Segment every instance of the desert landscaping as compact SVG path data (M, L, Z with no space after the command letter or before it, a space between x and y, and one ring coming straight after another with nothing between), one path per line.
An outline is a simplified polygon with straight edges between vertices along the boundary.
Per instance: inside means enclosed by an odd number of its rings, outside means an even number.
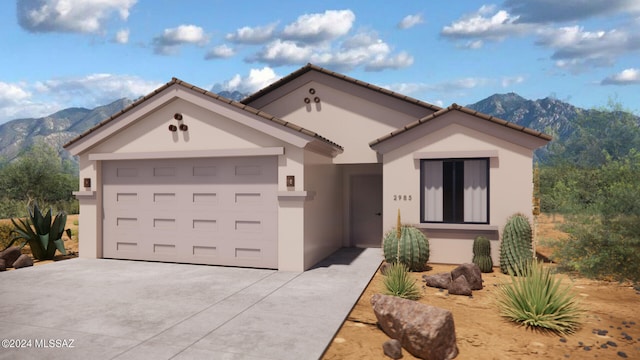
M456 265L431 264L428 271L410 273L420 286L422 296L419 302L449 310L453 315L459 353L456 359L609 359L640 358L640 290L629 283L593 280L562 273L558 274L577 296L584 311L582 326L575 333L565 336L528 329L503 319L498 312L495 296L498 285L509 280L509 276L502 274L497 266L492 273L482 273L484 289L475 291L472 296L448 295L447 291L426 286L421 276L451 271ZM383 275L378 271L373 278L325 353L323 359L386 359L382 346L389 338L378 326L370 301L374 294L384 292ZM554 218L541 216L538 228L538 239L557 238L567 236L555 228ZM538 252L543 256L549 256L549 249L538 244ZM403 350L403 359L416 359L411 354ZM552 262L544 265L553 267Z

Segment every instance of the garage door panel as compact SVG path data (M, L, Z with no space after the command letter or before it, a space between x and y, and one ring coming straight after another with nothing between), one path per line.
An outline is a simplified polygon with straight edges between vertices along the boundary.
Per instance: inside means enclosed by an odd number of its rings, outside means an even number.
M277 157L257 157L255 158L183 159L140 161L107 161L103 163L103 207L104 211L103 248L105 257L162 261L277 268Z

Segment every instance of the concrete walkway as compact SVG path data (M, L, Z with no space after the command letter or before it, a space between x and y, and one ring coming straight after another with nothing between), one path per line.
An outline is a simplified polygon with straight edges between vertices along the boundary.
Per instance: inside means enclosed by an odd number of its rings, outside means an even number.
M345 248L335 253L312 269L302 273L212 266L95 259L73 259L0 274L0 359L287 359L315 359L321 356L375 272L382 259L380 249Z

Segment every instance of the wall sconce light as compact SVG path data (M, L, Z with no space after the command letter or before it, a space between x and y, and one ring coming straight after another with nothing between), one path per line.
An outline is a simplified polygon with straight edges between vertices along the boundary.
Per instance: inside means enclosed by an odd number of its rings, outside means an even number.
M83 180L83 184L85 188L91 188L91 178L84 178Z
M311 99L307 97L305 97L304 100L305 103L308 104L311 102Z
M295 187L295 176L291 175L287 175L289 176L286 176L286 186L289 187Z
M182 114L179 113L175 113L174 115L174 119L179 121L183 119L183 118Z
M315 91L316 92L314 88L310 88L309 91L309 93L313 95L314 93L315 95Z
M168 129L170 130L168 131L175 132L177 131L177 126L176 126L172 124L170 125L169 125Z
M188 130L188 126L185 124L181 124L180 123L179 128L182 131L186 131Z

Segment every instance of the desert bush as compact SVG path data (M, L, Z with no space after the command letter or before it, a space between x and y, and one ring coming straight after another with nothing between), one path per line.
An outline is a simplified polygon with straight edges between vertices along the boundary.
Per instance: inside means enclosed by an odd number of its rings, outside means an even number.
M583 312L569 286L562 286L560 279L555 277L548 268L535 261L531 261L525 269L510 274L511 283L505 283L500 286L497 295L497 299L501 315L509 320L530 328L545 330L561 334L573 333L581 325L581 317Z
M411 278L408 272L408 268L402 263L392 263L387 270L383 283L386 289L385 294L412 300L418 300L421 296L418 286L416 284L416 280Z
M14 227L12 223L7 220L6 221L2 220L4 221L0 221L0 250L2 250L6 248L9 244L11 240L11 234L15 227Z

